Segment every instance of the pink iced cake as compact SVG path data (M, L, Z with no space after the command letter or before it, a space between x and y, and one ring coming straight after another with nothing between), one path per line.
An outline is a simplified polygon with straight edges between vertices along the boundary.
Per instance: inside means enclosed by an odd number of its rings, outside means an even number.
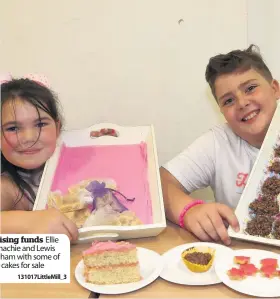
M116 242L108 241L106 242L94 242L90 248L83 252L84 269L85 280L90 283L101 285L106 284L117 284L135 282L141 279L136 246L128 242Z

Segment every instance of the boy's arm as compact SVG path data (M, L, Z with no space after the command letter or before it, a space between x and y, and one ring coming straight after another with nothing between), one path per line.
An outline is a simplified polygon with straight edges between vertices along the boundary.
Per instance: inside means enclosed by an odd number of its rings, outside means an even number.
M189 203L194 200L194 199L187 194L188 193L185 189L176 178L172 175L165 168L161 167L160 171L162 186L163 195L165 208L167 219L174 223L179 224L179 217L181 212L185 206Z
M226 245L230 244L230 240L225 226L223 222L223 219L227 221L234 229L238 230L238 221L232 210L225 205L217 203L210 203L196 206L190 209L186 214L184 218L184 224L185 228L197 236L200 240L207 241L217 241L222 240ZM174 223L179 224L179 217L181 212L185 206L194 200L194 199L187 194L183 187L168 171L163 168L160 169L164 201L167 218Z

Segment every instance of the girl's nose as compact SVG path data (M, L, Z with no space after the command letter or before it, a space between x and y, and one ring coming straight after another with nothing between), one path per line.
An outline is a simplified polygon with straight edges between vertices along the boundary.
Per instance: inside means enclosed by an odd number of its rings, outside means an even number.
M30 128L32 129L25 129L20 131L19 141L21 145L30 145L30 146L36 142L38 138L39 134L38 129Z

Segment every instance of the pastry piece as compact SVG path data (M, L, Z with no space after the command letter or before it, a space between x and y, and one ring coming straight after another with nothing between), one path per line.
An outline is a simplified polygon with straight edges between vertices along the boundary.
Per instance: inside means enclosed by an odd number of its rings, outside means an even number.
M256 216L256 217L248 222L245 230L248 234L256 236L266 237L271 234L272 228L273 220L271 217L265 216Z
M242 264L246 264L250 263L250 257L244 256L235 256L234 259L234 263L242 265Z
M243 270L242 269L234 268L233 268L229 270L228 269L227 273L230 279L233 280L242 280L246 278L246 276Z
M278 266L278 260L274 258L264 258L266 259L262 259L260 262L263 268L264 267L271 266L275 268L275 270Z
M257 271L258 273L258 268L255 268L257 267L253 264L241 264L239 268L241 269L239 270L242 270L246 276L252 276L256 275Z
M106 242L96 242L92 243L92 247L83 252L83 260L85 268L84 272L85 280L90 283L101 285L130 283L141 280L137 250L136 246L128 242L116 242L108 241Z
M214 249L207 247L192 247L187 249L182 252L181 257L184 263L187 267L187 268L193 272L197 272L199 273L208 271L212 265L214 258L215 253L215 249Z
M263 266L260 268L260 272L262 276L269 278L272 278L278 275L276 268L272 265L268 265L270 266Z

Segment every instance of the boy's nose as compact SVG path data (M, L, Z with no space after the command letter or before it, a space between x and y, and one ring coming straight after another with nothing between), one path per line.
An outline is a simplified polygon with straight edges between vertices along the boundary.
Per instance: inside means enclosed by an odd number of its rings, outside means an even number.
M249 105L250 102L247 96L246 95L244 96L245 95L240 95L238 98L238 105L240 109L242 109Z

